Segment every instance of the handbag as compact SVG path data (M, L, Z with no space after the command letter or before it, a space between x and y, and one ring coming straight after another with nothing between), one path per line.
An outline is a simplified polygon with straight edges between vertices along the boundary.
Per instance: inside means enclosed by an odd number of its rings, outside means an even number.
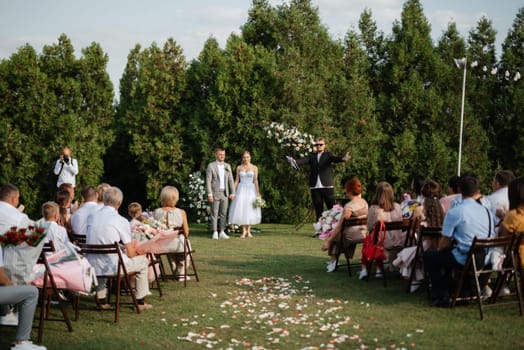
M386 260L385 253L384 243L386 235L386 231L384 221L381 221L374 226L372 231L366 236L363 243L362 254L362 264L366 265L374 260L377 261L382 261Z

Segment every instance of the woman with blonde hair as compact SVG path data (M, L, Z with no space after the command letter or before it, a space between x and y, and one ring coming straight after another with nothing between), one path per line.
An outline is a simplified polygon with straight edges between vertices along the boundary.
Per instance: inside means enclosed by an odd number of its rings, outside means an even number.
M392 186L387 182L383 181L378 183L377 187L368 212L367 229L369 233L372 230L377 222L382 221L386 222L403 221L401 205L394 201L394 194ZM387 254L386 258L390 255L393 248L403 246L405 238L405 232L403 235L401 231L396 230L394 231L387 231L384 244L385 249ZM367 266L364 261L363 261L359 279L365 279L368 275ZM376 278L383 278L383 270L382 262L377 262Z
M186 212L176 206L179 200L179 192L177 188L173 186L166 186L161 190L160 197L161 207L154 210L153 214L154 219L164 224L167 229L157 234L152 240L141 243L137 245L137 250L141 255L148 252L157 253L184 253L185 238L189 236L189 227ZM189 262L184 258L183 254L174 255L173 269L179 281L184 281L184 265ZM159 245L161 249L159 252Z

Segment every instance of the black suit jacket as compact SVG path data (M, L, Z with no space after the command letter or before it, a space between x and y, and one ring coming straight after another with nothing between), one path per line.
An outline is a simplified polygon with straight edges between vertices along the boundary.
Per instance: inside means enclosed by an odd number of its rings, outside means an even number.
M331 166L332 163L338 163L343 162L342 157L335 156L328 152L323 152L321 156L319 161L317 161L317 153L312 153L307 157L301 159L296 162L300 165L310 164L309 187L315 187L317 181L317 177L319 176L323 186L330 187L334 185L333 176Z

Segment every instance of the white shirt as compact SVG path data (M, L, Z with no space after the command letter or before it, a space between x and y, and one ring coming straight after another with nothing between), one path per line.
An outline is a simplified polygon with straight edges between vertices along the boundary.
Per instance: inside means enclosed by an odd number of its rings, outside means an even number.
M34 223L29 219L27 215L19 211L9 203L4 201L0 201L0 235L6 233L11 227L15 226L18 228L26 228Z
M58 175L57 184L57 188L63 183L71 183L75 188L76 184L76 176L79 172L78 167L78 163L76 159L71 158L68 164L60 162L60 159L57 160L54 169L54 174Z
M124 245L131 242L131 231L129 221L125 218L121 216L115 208L106 206L90 215L93 220L91 225L87 229L86 244L111 244L115 242L120 242ZM115 254L105 256L99 255L86 257L94 268L97 275L101 275L109 273L116 273L118 258ZM130 260L124 252L122 252L124 263L125 264Z
M225 165L223 162L221 163L217 161L217 165L219 178L220 184L220 190L225 190Z
M58 225L56 222L43 220L41 222L42 226L46 231L46 236L44 239L45 244L46 243L52 240L56 251L63 250L68 248L67 244L70 242L65 227Z
M71 217L71 223L72 229L75 234L82 235L87 235L87 224L88 216L98 209L101 209L95 201L90 201L86 202L78 209L75 212Z
M491 202L494 212L498 209L505 210L505 211L509 210L509 208L508 187L504 187L500 188L496 191L485 197Z

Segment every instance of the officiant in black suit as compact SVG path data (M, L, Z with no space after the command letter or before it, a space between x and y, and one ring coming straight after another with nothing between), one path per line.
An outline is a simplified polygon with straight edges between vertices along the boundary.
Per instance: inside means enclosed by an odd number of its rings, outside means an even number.
M337 156L325 151L326 147L326 142L324 138L316 138L316 152L311 153L310 155L296 161L296 164L301 165L309 164L310 166L309 184L311 191L313 205L315 209L317 222L321 216L324 209L324 202L328 209L331 209L335 203L334 183L331 164L334 163L346 162L352 158L347 152L344 157Z

